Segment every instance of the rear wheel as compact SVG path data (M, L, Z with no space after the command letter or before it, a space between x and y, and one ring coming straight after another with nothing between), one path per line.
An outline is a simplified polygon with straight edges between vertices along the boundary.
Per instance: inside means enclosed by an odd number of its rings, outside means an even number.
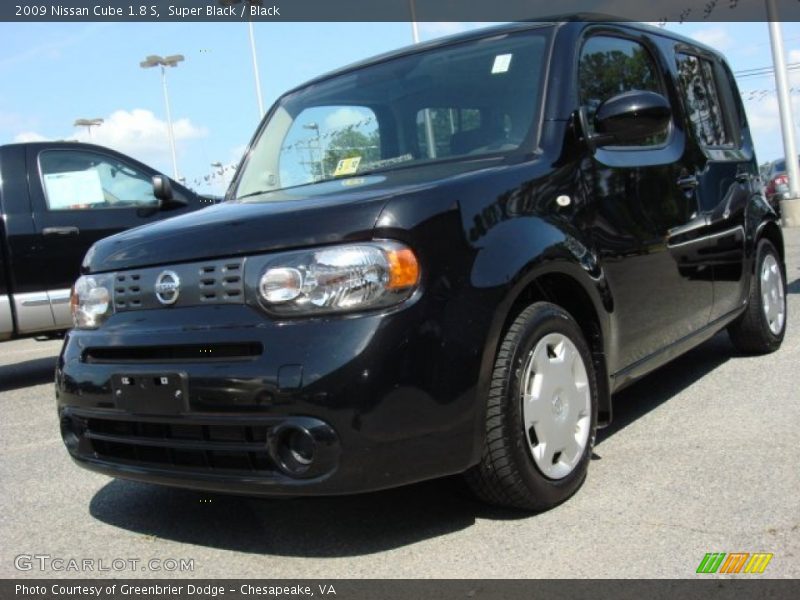
M480 463L466 473L467 482L480 499L494 504L530 510L546 510L567 499L578 489L585 477L595 437L597 406L597 385L589 348L578 325L570 315L556 305L539 301L520 312L507 332L497 353L487 407L485 443Z
M774 245L768 239L762 239L757 246L755 274L751 280L747 308L744 314L728 327L729 337L738 351L761 354L775 351L780 347L785 333L786 321L786 289L780 257Z

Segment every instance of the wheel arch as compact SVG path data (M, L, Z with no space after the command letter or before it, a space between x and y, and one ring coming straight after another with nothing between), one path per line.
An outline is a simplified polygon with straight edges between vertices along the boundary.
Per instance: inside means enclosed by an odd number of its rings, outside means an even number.
M781 229L775 221L771 220L766 220L758 228L755 238L754 251L761 239L768 239L776 248L779 254L783 266L785 271L785 252L783 236ZM755 261L753 261L753 270L755 267Z
M580 265L567 260L534 266L516 279L495 312L481 362L478 397L484 402L476 413L476 433L480 438L476 448L483 448L483 425L486 411L485 400L488 394L495 357L506 332L518 314L527 306L539 300L551 302L566 310L578 323L591 350L598 384L598 427L606 426L611 422L612 414L610 383L606 358L611 338L609 316L613 303L601 278L590 277Z

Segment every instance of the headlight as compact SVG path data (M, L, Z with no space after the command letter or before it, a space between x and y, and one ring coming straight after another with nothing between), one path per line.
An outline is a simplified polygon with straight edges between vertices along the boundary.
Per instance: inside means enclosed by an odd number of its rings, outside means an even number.
M91 275L89 276L81 276L76 282L72 290L70 302L74 326L80 329L94 329L100 326L113 312L112 292L113 280L113 275Z
M412 250L401 243L390 241L375 241L284 254L271 259L264 267L258 282L258 294L261 305L270 312L287 316L345 312L386 307L402 302L411 296L418 286L420 273L418 262Z

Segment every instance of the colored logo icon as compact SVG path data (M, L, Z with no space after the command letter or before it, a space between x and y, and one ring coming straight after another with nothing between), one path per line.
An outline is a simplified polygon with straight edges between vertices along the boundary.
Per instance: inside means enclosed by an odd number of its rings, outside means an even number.
M758 574L763 573L773 557L773 553L706 553L697 568L696 573L705 574L737 574L741 573L752 574Z

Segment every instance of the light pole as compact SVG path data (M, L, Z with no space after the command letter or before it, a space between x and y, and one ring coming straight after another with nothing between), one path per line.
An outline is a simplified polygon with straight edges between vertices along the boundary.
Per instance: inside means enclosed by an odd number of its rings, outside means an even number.
M424 119L426 142L429 158L436 158L436 151L433 126L429 108L425 108L423 113ZM420 40L416 12L415 0L409 0L409 6L411 15L412 33L413 44L418 44Z
M91 140L92 135L91 131L92 127L97 127L101 125L105 120L101 118L85 119L81 118L74 121L73 127L86 127Z
M322 179L326 177L324 162L324 157L322 149L319 125L315 122L304 124L302 127L316 132L316 148L319 154L319 159L318 163ZM309 147L310 149L310 142Z
M172 120L166 77L166 67L176 67L178 63L185 60L183 55L178 54L165 57L154 55L147 56L144 61L140 62L140 67L145 68L160 67L163 91L166 111L168 126L168 133L173 165L173 174L176 181L179 177Z
M258 106L259 110L259 118L263 117L265 112L264 107L257 58L254 34L254 25L252 19L248 21L249 35L255 82Z
M768 18L776 84L787 173L789 181L789 198L780 201L782 222L784 226L800 226L800 168L798 168L798 157L795 139L795 127L793 118L781 27L774 0L766 0L767 14Z
M265 113L257 57L254 33L254 25L251 17L248 21L248 27L249 39L255 83L257 100L259 113L259 119L263 117ZM224 6L228 6L241 3L242 0L218 0L218 2ZM262 0L244 0L248 6L263 6Z

